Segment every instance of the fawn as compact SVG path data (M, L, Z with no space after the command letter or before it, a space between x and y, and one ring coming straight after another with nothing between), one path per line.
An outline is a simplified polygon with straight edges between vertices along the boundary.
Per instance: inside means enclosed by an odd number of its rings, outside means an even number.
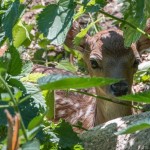
M150 47L150 40L146 36L142 36L137 42L132 44L131 47L127 48L124 45L124 40L122 31L118 29L110 29L102 31L91 37L87 34L78 48L82 54L85 62L87 66L90 76L105 77L120 79L118 83L103 87L96 87L95 90L97 95L105 96L113 98L131 93L131 91L133 80L133 74L137 71L140 60L140 53L144 50ZM102 100L97 99L96 102L95 114L94 125L97 125L118 117L124 116L132 114L132 108L122 105ZM71 43L77 31L79 26L75 23L69 33L70 37L66 41L66 45L72 46ZM147 22L147 28L144 30L149 33L150 31L150 18ZM131 102L124 102L130 105Z
M83 55L83 59L87 66L90 76L106 77L119 79L121 80L117 83L103 87L96 87L95 91L97 95L106 96L112 98L116 98L114 97L120 96L131 93L133 78L134 73L137 71L138 65L140 61L140 53L144 50L150 47L150 40L146 36L142 36L137 42L132 44L131 47L127 48L124 46L123 31L116 29L111 29L107 30L101 31L92 37L88 35L84 38L78 49ZM59 118L64 118L68 121L74 124L79 120L83 123L83 127L90 128L97 125L116 118L132 114L132 109L130 107L98 99L97 98L96 102L91 97L78 94L72 93L68 95L61 91L56 91L56 120ZM69 47L72 47L72 41L75 35L78 31L78 24L75 23L69 32L65 42ZM51 71L48 73L59 73L63 71L56 69L52 70L52 68L46 68L46 71ZM150 33L150 18L145 31ZM35 68L34 72L39 72ZM125 103L130 104L130 101ZM90 90L94 93L93 89Z

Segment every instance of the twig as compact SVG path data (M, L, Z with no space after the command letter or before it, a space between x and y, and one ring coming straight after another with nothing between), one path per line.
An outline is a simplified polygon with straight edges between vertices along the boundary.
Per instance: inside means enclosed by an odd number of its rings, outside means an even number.
M7 90L11 98L14 105L15 106L13 106L15 111L19 114L21 126L22 131L24 136L26 140L27 142L28 140L28 138L25 129L26 131L24 124L19 110L18 105L15 98L14 98L13 94L10 89L8 85L4 80L0 74L0 80Z
M141 107L137 107L133 105L122 102L121 102L118 100L112 100L112 99L101 96L98 96L98 95L85 92L80 91L75 89L70 89L70 91L79 93L83 94L94 97L100 99L102 99L106 101L112 102L117 104L124 105L128 107L130 107L141 110L143 109Z
M89 15L92 22L94 25L93 25L96 33L98 33L99 32L95 24L92 16L90 12Z

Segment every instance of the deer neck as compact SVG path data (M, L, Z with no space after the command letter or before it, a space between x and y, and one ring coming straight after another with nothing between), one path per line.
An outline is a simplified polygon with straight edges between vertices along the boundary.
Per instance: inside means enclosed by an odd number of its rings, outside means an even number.
M126 116L132 114L132 112L131 107L126 106L124 105L118 104L111 102L101 99L97 99L96 102L95 118L95 122L94 124L95 126L108 121L119 117ZM96 94L102 96L107 96L103 90L102 88L96 88ZM127 102L125 103L131 104L131 102Z

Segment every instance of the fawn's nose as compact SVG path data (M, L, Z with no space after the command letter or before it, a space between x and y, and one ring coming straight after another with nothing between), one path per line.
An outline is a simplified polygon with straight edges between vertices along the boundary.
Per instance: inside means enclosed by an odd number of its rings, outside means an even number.
M121 81L119 82L118 82L114 84L110 85L110 88L113 94L113 95L118 96L126 95L128 93L129 87L127 82L125 81Z

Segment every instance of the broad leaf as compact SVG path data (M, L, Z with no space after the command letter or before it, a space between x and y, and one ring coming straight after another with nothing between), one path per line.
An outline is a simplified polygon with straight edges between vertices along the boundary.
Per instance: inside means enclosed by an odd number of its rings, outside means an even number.
M20 57L19 53L16 49L15 47L11 46L9 49L10 54L11 56L11 60L10 60L7 72L11 75L14 76L16 76L20 74L22 69L22 61Z
M7 82L8 84L19 89L20 90L24 93L26 93L27 92L25 86L24 87L23 82L19 81L19 80L14 78L10 78Z
M128 126L127 128L120 131L114 134L117 134L115 135L128 134L133 133L137 131L142 130L149 128L150 128L150 119L148 118L141 120L137 122L132 125Z
M15 0L9 8L5 14L3 19L3 23L5 34L11 41L13 37L12 36L12 31L14 26L18 20L21 14L24 9L24 6L22 5L20 5L20 1L19 0Z
M125 41L125 45L126 47L130 47L131 44L135 42L140 38L141 34L141 32L139 32L137 28L139 28L143 30L144 30L146 23L146 17L144 11L144 2L146 1L137 0L136 1L132 1L130 2L130 6L126 11L124 15L125 15L125 17L126 21L130 23L131 24L132 24L137 27L136 29L126 24L123 27Z
M150 16L150 4L149 6L150 1L149 0L145 0L145 10L144 10L147 17L148 19Z
M46 106L45 101L41 93L39 93L41 92L37 93L30 98L30 97L25 101L21 103L19 103L19 109L21 113L21 115L23 119L26 129L29 123L34 117L39 116L40 112L42 114L44 114L46 110ZM26 95L31 93L32 94L39 90L39 89L36 88L33 84L29 83L24 83L24 85L26 89L27 93L25 93L25 97ZM7 125L7 120L5 112L4 114L4 109L6 108L0 108L0 116L1 122L0 120L0 125ZM14 111L12 107L11 106L7 108L12 115L14 115ZM0 105L3 106L8 105L8 102L0 101Z
M49 90L46 94L45 101L46 99L47 111L46 117L50 120L54 119L55 117L55 98L54 91L53 90Z
M39 16L38 19L38 25L39 31L41 31L44 35L45 36L50 40L51 40L51 43L57 45L61 45L65 40L67 34L70 28L72 23L72 19L74 14L75 4L74 6L73 0L60 0L59 3L55 4L52 4L46 7Z
M32 140L34 141L30 141L22 145L22 150L40 150L40 142L37 140Z
M13 29L13 43L16 48L17 48L27 39L31 40L30 39L29 31L30 32L32 28L31 26L23 25L20 21Z
M95 86L103 86L109 84L115 83L117 80L118 82L118 80L106 78L96 77L91 78L89 77L81 77L70 75L66 75L59 74L55 75L51 75L43 77L38 80L39 85L41 86L39 86L42 90L46 90L50 89L48 90L65 89L75 88L78 89L83 88L87 88Z
M77 71L77 67L76 69L75 66L70 63L69 61L63 60L57 64L56 67L57 68L61 69L72 72L73 73L75 73Z
M45 115L39 115L41 116L37 116L33 118L30 122L28 126L28 130L32 130L37 127L40 126L41 122L42 123L44 116Z
M66 123L63 119L62 122L59 124L58 125L55 129L54 132L57 133L57 137L59 138L59 146L61 146L63 148L70 148L77 144L81 142L79 138L75 132L74 133L72 127L67 121Z
M105 6L106 2L105 0L89 0L91 1L87 1L83 2L83 6L80 7L78 11L79 12L75 14L74 18L75 20L79 18L79 17L85 13L89 13L98 12L101 8Z
M150 91L148 91L144 92L135 94L127 95L119 97L118 97L120 100L124 100L138 102L150 103Z
M77 45L79 45L82 41L83 39L86 35L91 27L101 19L96 20L95 22L93 22L86 27L86 28L81 30L76 36L74 40L74 44Z

